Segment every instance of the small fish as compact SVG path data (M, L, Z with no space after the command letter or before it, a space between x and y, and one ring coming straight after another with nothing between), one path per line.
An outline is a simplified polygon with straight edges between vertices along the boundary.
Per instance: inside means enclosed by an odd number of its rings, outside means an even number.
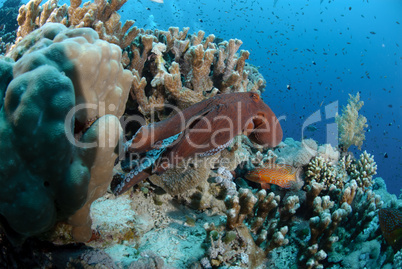
M157 3L159 3L163 4L164 3L163 0L149 0Z
M307 131L314 132L318 130L318 128L314 126L309 126L305 129L307 129Z
M274 164L266 167L257 168L248 172L245 176L245 178L256 183L260 183L262 188L269 189L271 184L277 185L283 188L289 189L296 183L298 182L299 178L300 170L290 165L284 164Z

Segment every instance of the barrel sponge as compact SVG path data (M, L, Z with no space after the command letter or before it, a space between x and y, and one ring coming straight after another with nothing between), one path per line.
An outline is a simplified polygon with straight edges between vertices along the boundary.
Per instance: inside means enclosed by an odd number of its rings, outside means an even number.
M120 63L121 51L117 46L98 40L96 32L91 29L81 29L71 30L59 25L45 25L24 38L30 38L34 35L33 44L14 64L0 59L0 71L8 76L8 81L1 81L0 89L5 88L4 101L0 107L0 196L0 221L7 234L14 243L19 244L27 237L39 234L52 228L58 220L68 221L73 227L74 240L85 241L91 236L90 232L89 205L96 199L104 194L111 179L114 160L116 156L114 151L122 130L118 119L124 111L132 78L131 73L123 70ZM43 36L38 38L40 31L45 32L47 27L53 27L51 39ZM91 122L90 126L76 131L77 121L84 123ZM88 108L82 109L75 114L71 113L78 104ZM107 108L102 110L97 107Z

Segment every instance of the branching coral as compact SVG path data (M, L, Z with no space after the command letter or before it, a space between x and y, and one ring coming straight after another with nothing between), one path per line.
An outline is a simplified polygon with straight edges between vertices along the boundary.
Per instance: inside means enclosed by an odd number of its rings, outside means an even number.
M340 251L341 246L345 247L346 241L358 238L359 243L369 238L373 240L373 235L364 235L364 231L369 228L374 217L378 209L382 207L382 202L379 196L374 195L372 191L367 188L372 185L367 183L366 185L357 182L356 177L352 171L356 171L356 167L362 168L360 174L368 175L373 173L375 165L374 160L364 152L356 163L349 155L345 156L337 163L330 163L320 156L313 159L307 167L306 204L309 212L314 212L310 218L310 237L308 242L296 240L307 250L300 257L301 262L308 268L323 268L323 264L327 264L326 258L329 256L332 263L336 259L333 251ZM348 227L346 232L344 226ZM347 223L344 221L348 219ZM321 252L319 256L316 255Z
M189 29L184 27L182 31L173 27L166 31L147 31L138 35L126 53L126 68L133 70L135 78L131 95L138 103L140 111L147 119L152 111L158 112L160 118L166 117L163 113L166 109L164 104L173 104L182 109L208 98L215 96L219 92L223 93L230 92L263 91L264 80L249 66L245 70L245 61L248 57L249 53L245 51L241 51L238 57L237 52L242 43L239 39L217 44L213 42L215 37L211 35L204 38L205 34L202 30L192 35L187 35ZM154 46L163 46L163 50L155 50ZM249 72L253 75L249 77Z
M74 0L69 7L65 4L62 6L58 6L58 0L49 0L40 7L41 0L32 0L20 8L18 19L18 27L16 44L24 37L34 30L44 25L49 22L55 22L64 24L65 26L77 28L90 27L98 32L100 38L108 42L119 45L122 48L127 47L137 35L141 31L136 27L132 27L135 21L127 20L123 26L121 25L120 16L117 12L127 0L114 0L110 1L104 0L97 0L93 3L89 2L84 3L81 8L82 0Z
M244 249L255 249L254 257L255 261L261 262L264 256L274 249L288 244L289 241L286 236L289 230L288 226L284 225L296 212L300 205L299 200L297 196L288 196L280 206L280 196L271 192L268 194L264 189L255 194L252 193L250 189L240 189L238 194L226 197L225 202L227 209L226 213L227 217L226 226L226 233L217 232L215 236L225 238L231 233L237 234L230 243L238 248L245 253ZM220 242L222 247L220 251L222 256L230 253L226 244ZM216 244L214 238L207 238L212 245ZM248 256L252 255L248 252L246 252ZM225 259L223 262L228 263ZM213 257L208 257L213 260Z
M332 184L338 184L342 185L343 183L342 181L338 181L337 178L337 171L335 167L333 166L323 158L319 156L312 159L308 165L306 173L306 180L307 184L310 180L314 180L317 182L323 182L324 184L324 188L326 189Z
M359 161L358 159L357 162L353 163L348 167L348 171L350 174L351 178L355 179L359 187L363 187L365 188L370 187L373 183L372 176L376 174L377 168L377 166L374 160L374 156L369 154L365 151L360 155Z
M323 182L324 189L328 189L332 185L342 188L343 184L351 179L355 180L360 188L369 188L372 184L372 176L376 174L377 167L373 156L364 151L360 156L359 160L356 161L349 155L343 157L337 162L329 162L320 156L313 158L307 166L306 175L306 182L308 183L313 180L317 182Z
M294 191L274 190L268 193L262 190L253 195L253 191L240 189L239 195L229 197L226 203L227 209L226 232L243 230L246 226L256 245L263 249L268 256L275 252L276 247L285 252L292 245L297 245L298 250L297 255L293 263L297 263L303 268L324 268L339 261L339 252L346 254L345 249L350 247L350 251L358 253L360 244L370 241L374 242L370 251L380 252L378 240L379 234L376 216L377 212L383 205L381 198L370 190L371 184L363 185L358 182L356 174L371 176L375 170L375 164L372 158L367 153L363 153L357 162L351 155L346 155L339 160L339 152L328 145L316 147L315 156L309 164L304 166L306 173L305 186L302 190ZM278 160L274 154L270 159L267 154L254 150L249 151L249 159L250 165L264 166L263 160ZM289 150L289 142L275 152L280 156L298 156L297 152L301 153L299 146L295 146L293 150ZM292 163L298 157L291 157L287 159ZM220 232L221 236L225 236L225 232ZM347 264L346 260L341 263Z
M365 129L368 125L366 124L367 120L363 115L359 115L359 111L364 104L364 102L360 100L360 96L358 92L355 96L349 95L348 105L342 109L342 115L336 117L336 121L338 125L339 135L339 141L344 151L347 151L350 146L353 145L357 146L360 150L365 138Z

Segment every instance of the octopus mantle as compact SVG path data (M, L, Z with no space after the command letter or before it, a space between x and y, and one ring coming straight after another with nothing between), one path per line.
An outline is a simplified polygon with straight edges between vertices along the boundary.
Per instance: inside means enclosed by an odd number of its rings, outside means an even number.
M189 158L209 156L217 153L230 145L233 138L240 134L246 135L254 142L267 147L276 147L282 139L282 130L278 119L269 107L265 104L257 93L246 92L244 93L237 93L221 94L193 105L168 119L141 127L131 140L127 142L126 151L147 157L137 163L136 168L132 169L121 182L112 182L112 188L117 195L123 193L134 185L155 173L160 174L164 173L168 168L172 167Z

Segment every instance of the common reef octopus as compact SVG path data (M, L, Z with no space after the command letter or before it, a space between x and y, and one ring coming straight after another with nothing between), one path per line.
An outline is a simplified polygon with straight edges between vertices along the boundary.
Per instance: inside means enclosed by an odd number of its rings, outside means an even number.
M130 172L124 176L120 175L114 178L111 185L113 192L117 195L122 194L136 184L154 174L160 175L168 169L177 165L182 161L190 158L210 156L215 154L229 146L235 136L242 134L247 135L251 141L267 147L275 147L281 142L283 134L279 121L273 112L263 101L257 93L249 92L220 94L214 97L195 104L169 118L162 121L142 126L133 137L125 146L125 151L135 154L142 157L134 161L129 160Z

